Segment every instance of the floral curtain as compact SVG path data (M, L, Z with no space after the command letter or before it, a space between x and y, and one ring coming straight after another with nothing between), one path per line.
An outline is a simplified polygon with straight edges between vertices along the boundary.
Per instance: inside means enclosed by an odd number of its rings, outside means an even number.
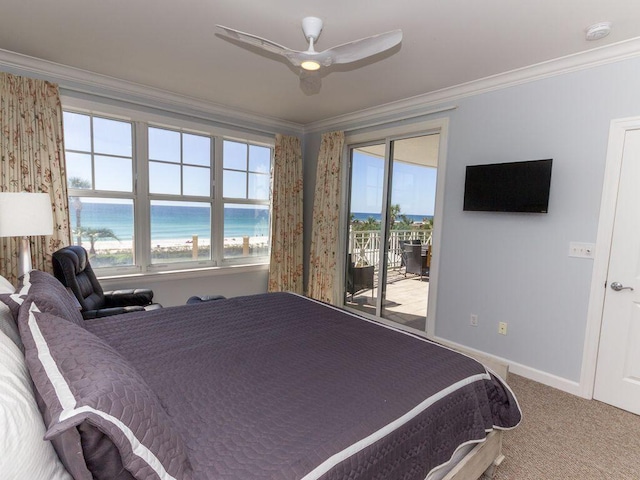
M301 146L299 138L276 134L272 187L271 252L268 291L288 291L303 294L303 187Z
M344 143L344 132L332 132L323 134L318 159L313 214L313 218L308 295L313 298L333 304L340 298L341 294L337 289L337 252L339 241L339 223L341 192L341 160Z
M49 82L17 76L0 72L0 191L50 193L54 220L54 235L30 238L33 268L48 272L52 271L51 253L70 243L69 218L64 156L62 111L58 86ZM0 274L15 284L18 267L19 238L0 238Z

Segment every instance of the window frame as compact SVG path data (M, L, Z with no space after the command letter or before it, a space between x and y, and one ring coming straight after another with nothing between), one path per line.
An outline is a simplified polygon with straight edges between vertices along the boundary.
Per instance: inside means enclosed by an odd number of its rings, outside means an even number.
M237 203L267 205L271 222L271 192L268 200L234 199L224 199L222 195L223 157L223 141L226 140L269 148L271 152L269 182L271 191L273 161L275 145L274 135L235 128L225 127L195 118L189 119L169 112L143 111L128 107L63 96L62 101L62 111L128 122L132 124L133 189L132 193L81 189L68 189L67 196L119 198L134 199L134 264L130 266L104 267L96 269L98 276L105 277L138 274L148 274L268 264L271 244L269 225L269 249L265 255L244 257L224 258L224 203ZM208 197L188 195L151 194L149 189L148 127L166 129L183 133L207 136L211 138L212 162L210 169L210 193ZM211 258L206 260L159 263L151 263L150 205L152 200L161 200L210 203L211 207Z

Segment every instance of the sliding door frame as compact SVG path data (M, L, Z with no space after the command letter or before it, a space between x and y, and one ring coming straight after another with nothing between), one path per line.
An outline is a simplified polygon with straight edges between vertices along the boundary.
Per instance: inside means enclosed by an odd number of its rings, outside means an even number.
M346 132L343 158L347 167L351 167L351 160L350 153L352 148L365 144L378 143L385 143L385 179L388 174L391 142L405 138L434 134L440 134L439 143L435 205L432 244L432 254L430 270L430 279L426 325L426 332L420 332L430 338L435 336L436 317L437 307L437 289L440 261L440 252L446 170L449 118L445 117L407 125L367 130L366 132ZM347 308L344 301L347 242L348 217L350 206L350 168L343 168L342 179L341 205L343 210L340 216L341 242L339 248L340 260L338 264L341 269L339 290L341 294L341 306ZM383 295L381 283L386 279L380 278L378 292L376 300L376 311L380 311ZM380 317L375 317L378 321L417 333L415 329L398 324ZM387 222L388 206L382 210L381 222ZM388 204L388 191L390 187L387 182L384 187L383 197ZM380 262L385 261L387 253L380 250ZM358 313L367 316L367 314L354 309Z

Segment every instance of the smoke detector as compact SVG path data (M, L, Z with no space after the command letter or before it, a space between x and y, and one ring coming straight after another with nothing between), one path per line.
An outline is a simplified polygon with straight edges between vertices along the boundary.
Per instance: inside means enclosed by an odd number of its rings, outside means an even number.
M611 31L611 22L600 22L590 26L586 28L586 40L591 41L598 40L607 36Z

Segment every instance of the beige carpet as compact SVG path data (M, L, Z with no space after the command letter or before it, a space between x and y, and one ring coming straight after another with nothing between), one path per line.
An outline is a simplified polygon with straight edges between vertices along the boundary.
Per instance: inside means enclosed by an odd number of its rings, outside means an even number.
M582 399L515 375L510 375L509 384L517 396L524 415L522 423L515 430L504 432L503 451L506 458L496 472L495 480L563 480L576 479L585 480L607 479L617 480L640 480L640 417L596 401Z

